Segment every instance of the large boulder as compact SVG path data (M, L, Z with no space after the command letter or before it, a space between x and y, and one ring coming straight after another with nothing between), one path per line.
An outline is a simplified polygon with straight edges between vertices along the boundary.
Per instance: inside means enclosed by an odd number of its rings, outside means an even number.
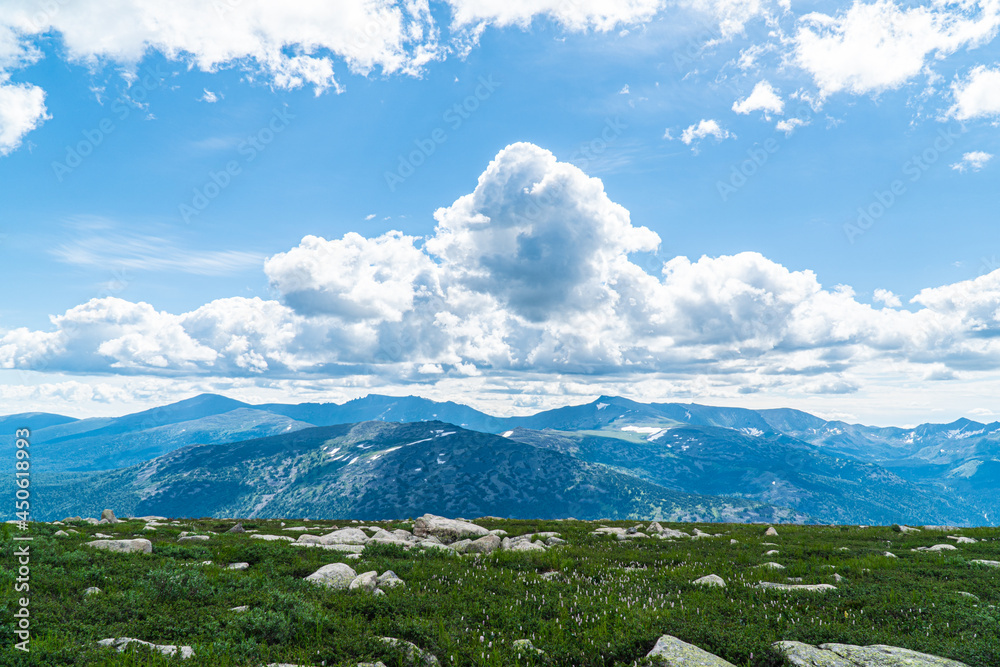
M821 644L817 647L793 641L781 641L772 645L784 655L789 664L795 667L969 667L963 663L902 648L883 645L860 646L834 643Z
M114 513L111 509L103 509L101 516L101 521L106 521L109 523L114 524L119 522Z
M786 591L823 592L838 589L830 584L787 584L768 582L761 582L757 584L757 588L768 589L772 589Z
M85 543L85 545L98 549L122 553L152 553L152 544L149 540L143 539L115 540L106 540L102 539Z
M357 528L344 528L324 535L319 538L319 544L329 545L334 544L344 544L363 545L369 540L368 536L361 530Z
M413 534L418 537L434 536L446 543L466 538L476 539L490 533L487 529L467 521L446 518L429 514L425 514L414 522Z
M312 574L306 577L308 581L334 589L347 589L358 575L352 568L343 563L332 563L324 566Z
M387 570L377 577L377 583L379 588L393 588L399 586L405 586L405 582L401 579L391 570Z
M378 586L378 575L377 571L369 571L356 576L351 582L348 587L349 590L359 589L371 592L375 590Z
M710 574L697 579L692 582L697 585L720 587L725 587L725 581L719 576L714 574Z
M689 644L669 635L665 635L660 637L656 644L646 657L653 665L662 665L668 667L736 667L732 664L696 646Z
M501 538L493 534L488 534L470 542L465 549L465 553L479 553L488 554L500 548L502 542Z

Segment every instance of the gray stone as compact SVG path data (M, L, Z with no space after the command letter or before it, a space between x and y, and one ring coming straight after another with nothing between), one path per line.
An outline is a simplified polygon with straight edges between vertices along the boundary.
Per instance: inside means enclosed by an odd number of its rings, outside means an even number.
M496 535L490 534L472 541L466 548L466 553L482 553L487 554L492 552L501 547L502 542L501 538Z
M769 526L767 530L765 532L765 536L777 536L778 534L776 530L773 527Z
M202 542L207 541L211 538L206 535L189 535L187 536L181 537L178 539L178 543L185 543Z
M546 538L545 542L546 546L555 546L564 544L568 543L563 539L559 537L554 536Z
M930 547L917 547L911 551L937 552L946 551L957 550L956 546L949 544L938 544Z
M457 552L461 553L465 553L468 547L473 541L467 538L451 543L449 546Z
M399 586L405 586L405 582L401 579L391 570L387 570L377 577L377 581L379 588L393 588Z
M649 533L659 533L663 531L663 527L657 522L653 522L649 524L646 530Z
M132 539L128 540L98 540L85 543L88 546L98 549L122 553L152 553L152 544L149 540L143 539Z
M510 544L507 550L520 552L525 551L542 552L546 551L546 547L539 542L519 541Z
M322 536L318 539L320 544L345 544L362 545L366 543L369 538L363 531L358 528L346 528L337 530Z
M111 509L104 509L101 514L101 521L107 521L108 523L115 524L119 522L114 513Z
M757 584L757 588L797 592L823 592L831 590L837 590L836 587L830 584L814 584L810 585L790 584L785 584L769 582L761 582Z
M369 571L356 576L350 583L348 587L349 590L354 590L359 589L371 592L375 590L378 584L377 571Z
M721 587L725 587L725 581L719 576L714 574L710 574L694 580L692 583L699 585Z
M88 596L91 595L103 593L101 589L97 587L89 587L83 591L83 594Z
M970 544L977 543L976 539L964 536L957 536L947 535L947 539L955 540L959 544Z
M759 567L762 567L772 569L780 570L785 569L785 566L775 562L767 562L760 565Z
M978 559L969 561L972 563L991 567L995 567L1000 568L1000 561L986 560Z
M347 589L357 576L357 573L347 565L343 563L332 563L324 566L312 574L306 577L308 581L334 589Z
M295 538L288 536L279 535L259 534L252 534L249 536L253 539L257 539L267 541L279 541L294 542Z
M515 650L519 651L523 651L527 653L534 653L540 655L544 655L544 651L535 647L532 643L530 639L519 639L514 641L512 645Z
M850 661L853 665L867 667L969 667L963 663L902 648L883 645L859 646L843 644L828 643L821 644L819 648L833 653Z
M416 520L413 530L414 535L418 537L425 537L432 535L437 537L446 543L465 538L477 538L489 534L489 530L467 521L455 520L429 514L426 514Z
M245 562L235 562L227 565L225 569L232 570L247 570L249 567L249 563Z
M652 664L670 667L736 667L732 664L696 646L689 644L669 635L663 635L658 640L656 644L646 657Z
M249 610L249 606L245 605L240 606L234 607L229 609L230 611L238 613L242 613L247 611Z
M53 535L55 537L68 537L69 535L68 533L62 530L58 530L60 531L56 531Z
M187 659L194 656L194 652L192 648L188 646L164 645L160 645L137 639L124 637L125 638L110 638L99 641L98 645L116 648L120 652L124 651L128 646L133 644L147 647L164 655L169 656L179 655L182 659Z
M382 637L381 640L386 643L402 650L407 660L407 665L416 666L422 666L439 665L438 659L433 655L424 651L411 642L391 637Z
M771 645L784 656L788 664L794 667L857 667L853 662L849 662L836 654L811 645L795 641L779 641Z
M248 532L243 528L242 522L237 522L233 527L226 531L226 533L231 534L238 534Z

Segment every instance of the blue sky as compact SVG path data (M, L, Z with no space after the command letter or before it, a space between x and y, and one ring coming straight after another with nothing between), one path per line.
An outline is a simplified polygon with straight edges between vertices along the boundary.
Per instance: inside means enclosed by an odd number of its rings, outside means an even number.
M306 2L293 11L255 2L178 3L161 9L128 2L113 10L90 0L55 0L39 14L30 3L0 2L0 248L8 287L0 300L0 412L46 410L78 415L116 414L210 390L250 400L343 400L370 392L420 394L506 414L619 394L643 400L675 400L762 407L790 406L872 424L994 418L1000 348L1000 231L996 223L1000 58L997 3L737 3L726 0L500 3L476 0L410 4L343 2L334 11Z

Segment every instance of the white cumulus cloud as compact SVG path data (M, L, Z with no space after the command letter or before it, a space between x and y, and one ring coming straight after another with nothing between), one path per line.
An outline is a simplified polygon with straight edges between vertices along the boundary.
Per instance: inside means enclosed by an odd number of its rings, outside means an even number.
M736 113L745 115L755 111L764 111L766 118L770 113L779 114L783 113L784 107L784 102L768 81L763 80L757 83L749 96L734 103L731 109Z
M37 86L28 84L16 84L4 83L5 78L0 71L0 155L7 155L19 147L25 135L39 126L49 118L45 104L45 92Z
M981 151L971 151L963 154L961 161L951 165L951 169L963 172L968 170L979 171L982 169L993 159L994 155Z
M721 127L717 121L713 119L703 119L697 123L691 125L682 132L680 139L683 143L689 145L707 137L711 136L720 141L732 137L731 133L727 130Z
M952 86L952 91L955 102L948 114L959 120L966 120L983 117L993 117L1000 116L1000 68L989 68L981 65L974 68L966 78L957 80Z

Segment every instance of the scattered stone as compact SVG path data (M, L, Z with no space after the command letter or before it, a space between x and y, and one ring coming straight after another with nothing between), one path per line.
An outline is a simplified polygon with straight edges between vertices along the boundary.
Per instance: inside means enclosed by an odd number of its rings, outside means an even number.
M352 554L347 554L345 557L346 559L357 560L361 558L361 554L359 553L350 553Z
M326 587L336 589L347 589L358 575L354 570L344 563L332 563L324 566L304 579Z
M725 581L719 576L714 574L710 574L694 580L692 583L699 585L721 587L725 587Z
M957 591L957 594L966 597L970 598L978 602L980 600L979 597L971 593L964 591Z
M775 562L767 562L760 565L759 567L763 567L771 569L786 569L785 566Z
M546 546L555 546L568 543L567 541L559 537L554 536L548 537L545 541Z
M467 553L479 553L488 554L501 547L502 541L500 537L494 534L488 534L470 542L465 551Z
M514 641L512 645L515 650L519 651L532 652L539 655L544 655L545 652L535 647L532 643L530 639L519 639Z
M122 553L152 553L152 544L149 540L143 539L119 540L105 540L103 539L85 543L88 546L98 549Z
M405 582L401 579L391 570L388 570L377 577L377 584L379 588L393 588L399 586L405 586Z
M778 535L777 531L772 527L774 526L769 526L767 530L765 532L765 536L776 536Z
M178 539L178 543L183 543L202 542L207 541L211 538L206 535L187 535Z
M505 550L518 552L527 551L546 551L546 547L539 542L521 541L509 543Z
M381 637L382 641L395 647L402 649L406 656L408 665L417 666L422 665L426 666L433 665L439 665L438 659L433 655L422 650L413 643L400 639L389 637Z
M738 540L734 539L731 539L730 542L731 546L732 545L738 544Z
M324 545L341 544L363 545L370 539L361 529L352 527L336 530L319 538L319 543Z
M956 546L949 544L939 544L929 547L918 547L910 550L913 551L938 552L949 550L957 550Z
M137 639L124 637L122 638L110 638L98 641L98 645L117 648L118 652L123 652L129 645L134 644L147 647L160 653L167 656L179 655L181 658L186 659L194 657L194 652L192 648L188 646L164 645L160 645Z
M237 522L233 527L226 531L227 534L238 534L248 532L243 528L242 522Z
M267 541L281 541L294 542L295 538L288 536L273 535L263 534L252 534L249 536L253 539L259 539Z
M959 544L970 544L977 543L977 540L973 538L962 536L957 536L947 535L947 539L955 540Z
M884 552L883 556L891 558L898 558L896 555L890 552L886 551L887 552Z
M101 538L104 539L109 539L113 537L113 536L101 533L95 533L95 537Z
M770 555L775 555L780 553L779 550L775 550L773 549L768 551L763 555L772 556Z
M82 592L86 596L103 593L101 589L97 587L89 587Z
M730 663L696 646L689 644L669 635L663 635L658 640L656 644L646 657L655 664L671 667L735 667Z
M898 525L898 532L905 533L910 533L921 532L921 529L907 526L905 525Z
M646 529L648 533L660 533L664 530L662 526L657 522L652 522Z
M473 541L467 538L451 543L449 546L457 552L460 553L465 553L468 547Z
M837 590L836 587L830 584L813 584L809 585L795 584L785 584L769 582L761 582L757 584L757 588L768 589L774 589L786 591L821 592L832 590Z
M234 562L236 563L231 563L226 566L226 569L231 570L247 570L249 567L249 563L245 562Z
M880 645L861 646L831 643L822 644L817 647L793 641L776 642L773 646L786 657L789 663L798 667L968 667L964 663L902 648Z
M489 534L489 530L470 522L455 519L451 519L429 514L425 514L414 522L413 534L418 537L436 536L444 542L449 543L466 537L474 539Z
M53 535L55 537L68 537L69 535L70 534L62 530L58 530L60 531L56 531Z
M349 590L361 589L371 592L377 588L378 581L377 577L378 575L377 571L369 571L356 576L350 583L348 587Z
M977 559L971 561L972 563L991 567L995 567L1000 568L1000 561L986 560Z
M101 522L105 521L108 523L115 524L119 522L114 513L111 509L104 509L101 514Z
M833 573L835 574L831 575L837 583L840 583L847 580L838 573Z
M247 611L249 610L249 606L245 605L240 606L234 607L229 609L230 611L238 613L242 613Z
M804 581L805 580L801 577L789 577L788 576L787 581L795 583L800 583Z

